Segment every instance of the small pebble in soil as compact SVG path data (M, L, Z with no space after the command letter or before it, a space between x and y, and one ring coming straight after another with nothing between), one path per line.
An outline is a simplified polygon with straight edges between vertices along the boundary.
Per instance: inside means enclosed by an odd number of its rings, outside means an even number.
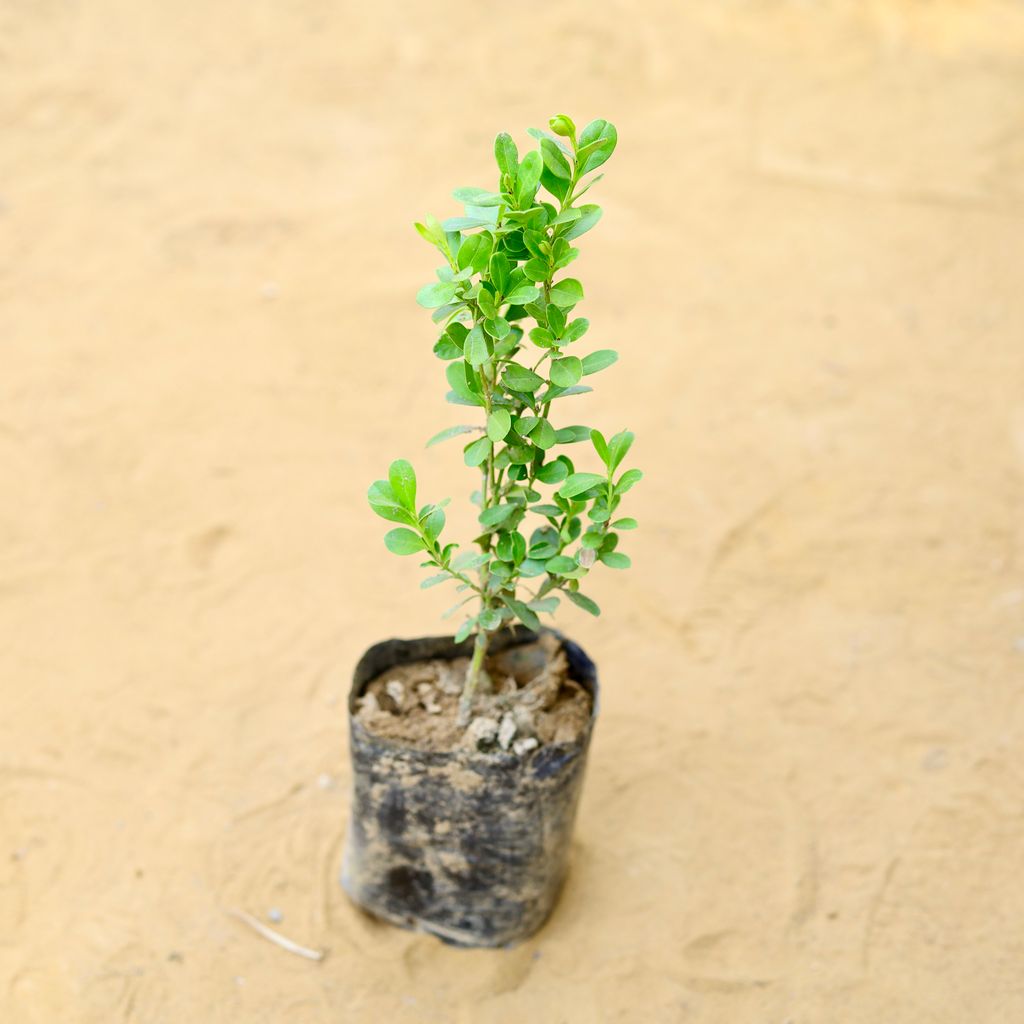
M513 742L513 752L518 756L522 756L539 747L539 740L535 737L524 737Z
M498 732L498 742L502 749L508 750L516 733L517 729L516 722L512 714L507 713L502 717Z
M429 714L435 715L442 713L442 708L436 699L436 692L431 684L427 683L420 683L417 687L417 691L421 704Z
M381 708L376 696L373 692L369 692L362 697L360 703L360 708L367 713L371 717L377 715L381 712Z
M385 692L395 703L401 709L405 696L404 684L399 680L393 679L385 682Z
M535 727L534 714L532 710L518 703L513 709L517 731L521 734L531 734L535 732Z
M441 690L446 694L452 696L456 696L460 694L462 689L462 682L449 665L445 664L438 667L438 684Z
M274 907L269 909L267 916L269 921L276 924L281 923L283 919L283 915L279 908Z
M472 744L479 748L494 742L498 735L499 723L491 718L481 716L472 720L467 730L467 735Z

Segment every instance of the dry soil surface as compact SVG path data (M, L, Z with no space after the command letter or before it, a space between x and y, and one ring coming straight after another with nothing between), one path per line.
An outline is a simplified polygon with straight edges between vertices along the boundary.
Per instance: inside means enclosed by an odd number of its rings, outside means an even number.
M0 812L0 1019L11 1024L429 1023L434 1024L1013 1024L1024 1019L1024 13L1021 3L584 2L493 4L231 0L5 0L0 6ZM462 414L446 404L429 320L412 300L434 263L409 224L424 213L453 214L452 186L490 184L492 135L537 124L557 110L616 121L622 142L595 194L606 210L574 269L587 285L588 344L622 351L572 418L637 432L636 461L649 475L629 498L642 529L625 544L635 571L596 575L589 589L606 611L599 622L571 608L560 622L600 663L605 691L569 883L556 916L536 939L510 952L464 952L372 922L349 907L336 882L348 797L343 709L349 671L364 647L385 636L434 634L450 595L418 589L419 568L385 553L363 492L394 456L414 457L427 497L463 499L470 486L456 447L421 448L427 437ZM317 964L275 947L228 912L248 912L328 956Z

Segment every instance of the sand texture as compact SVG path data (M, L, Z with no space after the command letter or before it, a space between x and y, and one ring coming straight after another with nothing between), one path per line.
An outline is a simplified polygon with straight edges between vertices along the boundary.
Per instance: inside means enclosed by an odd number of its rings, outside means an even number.
M1016 2L631 2L491 5L238 0L4 0L0 5L0 960L0 1020L7 1024L523 1024L1018 1024L1024 1017L1024 5ZM616 122L621 144L594 196L606 212L573 268L587 287L588 347L616 347L623 357L572 410L574 421L636 431L635 461L648 475L627 499L642 528L622 544L635 570L596 574L587 589L606 611L599 621L572 607L558 621L600 664L602 700L565 896L546 929L514 952L466 952L373 922L352 909L336 883L349 791L344 705L353 664L379 638L437 634L450 593L419 590L417 561L387 555L364 489L398 455L415 460L426 500L452 495L451 530L468 529L470 479L454 444L423 450L425 439L464 414L447 404L430 321L413 299L435 264L410 222L457 212L450 188L491 184L491 139L562 111ZM276 947L228 911L246 911L327 957L316 963Z

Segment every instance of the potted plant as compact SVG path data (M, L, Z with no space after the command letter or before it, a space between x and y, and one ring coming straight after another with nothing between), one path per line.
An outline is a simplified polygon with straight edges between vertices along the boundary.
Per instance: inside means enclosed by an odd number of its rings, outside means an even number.
M501 946L528 937L549 915L564 877L572 826L598 701L595 666L576 644L540 624L564 599L596 616L600 608L579 586L597 565L627 569L631 560L619 550L619 536L637 523L619 515L620 502L642 473L622 467L634 438L628 430L606 439L598 430L554 421L563 400L592 389L582 381L615 363L618 354L606 348L578 354L590 323L574 314L584 289L566 270L579 254L573 243L599 221L601 209L579 201L602 175L590 175L611 156L618 138L613 124L594 119L579 134L568 116L552 117L548 132L530 130L539 145L520 158L513 138L502 132L494 144L499 177L497 189L456 189L466 215L441 222L429 217L416 230L444 256L436 279L416 295L441 329L433 353L447 363L448 401L472 410L474 422L440 431L427 446L463 435L463 458L480 482L473 496L480 532L466 548L445 536L447 500L419 505L416 476L409 462L398 459L367 494L372 510L395 525L383 539L394 554L419 556L430 573L420 586L454 584L464 618L453 637L383 641L368 650L357 666L348 705L355 791L341 882L355 902L379 917L464 945ZM570 453L581 442L596 470L579 468Z

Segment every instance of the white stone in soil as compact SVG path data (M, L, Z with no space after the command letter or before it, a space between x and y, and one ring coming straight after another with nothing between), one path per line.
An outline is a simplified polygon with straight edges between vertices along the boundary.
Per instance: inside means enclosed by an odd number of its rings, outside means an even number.
M508 750L517 731L517 725L515 719L512 714L506 713L502 718L498 732L498 742L502 749Z
M497 736L499 731L499 723L495 720L491 718L481 716L475 718L471 721L467 731L471 739L478 743L486 743L493 742Z
M400 680L392 679L385 682L385 692L400 708L403 706L405 695L404 685Z
M515 741L513 745L513 751L518 756L522 756L538 747L539 743L538 738L530 736L522 738Z
M441 690L446 694L452 696L456 696L460 694L462 689L462 681L448 664L442 664L438 670L438 684Z
M534 714L531 709L520 704L516 704L513 709L517 731L520 734L532 734L536 732L535 727Z

